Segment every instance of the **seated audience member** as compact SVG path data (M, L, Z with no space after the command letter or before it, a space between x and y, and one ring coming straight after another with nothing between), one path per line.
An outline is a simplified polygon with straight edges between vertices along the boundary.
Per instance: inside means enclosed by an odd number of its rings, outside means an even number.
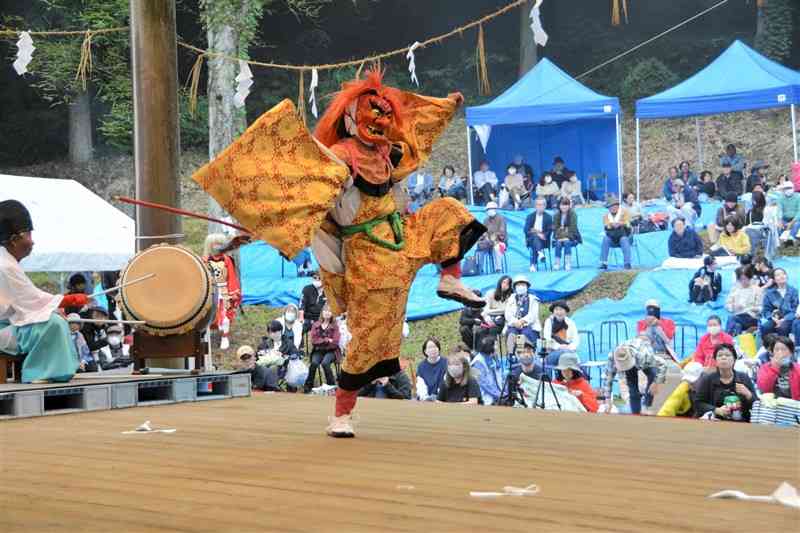
M424 204L431 196L433 188L433 180L432 176L428 175L423 168L419 168L416 172L409 176L407 183L408 193L411 201L419 205Z
M741 172L733 171L730 164L722 164L722 174L717 178L716 183L717 193L720 198L727 198L729 194L734 194L738 197L744 193L744 178Z
M774 272L772 263L763 256L758 256L753 260L754 274L753 281L764 291L765 291L774 285Z
M107 323L84 323L81 330L94 359L99 362L101 361L100 350L108 346L107 331ZM100 307L93 306L81 315L83 318L95 320L108 320L108 315L106 310Z
M637 226L643 221L643 212L640 203L636 201L635 193L628 193L624 195L622 207L627 213L631 226Z
M698 195L699 201L703 202L708 201L716 196L716 185L714 181L712 173L709 171L703 171L700 175L698 184L694 187Z
M603 270L607 269L608 257L611 247L620 247L622 250L625 269L631 269L631 228L627 213L624 209L621 209L618 201L612 196L607 204L608 212L604 215L603 222L605 229L605 233L601 247L601 260L600 269Z
M267 336L263 337L257 349L258 355L271 351L275 351L279 353L281 357L287 358L290 357L299 357L301 353L294 344L293 340L289 335L285 334L282 324L276 320L272 320L267 327Z
M706 256L704 259L704 266L696 271L691 280L689 286L690 297L689 302L697 304L703 304L703 303L716 300L722 290L722 278L719 272L717 272L717 264L715 256Z
M716 347L722 344L733 344L735 339L721 329L722 324L720 317L716 315L710 315L707 320L707 331L700 339L695 351L692 356L693 361L698 363L707 368L712 368L716 366L716 362L713 356Z
M749 422L751 406L757 398L753 383L746 374L734 371L734 365L736 358L736 354L734 346L727 344L718 345L714 352L714 358L716 362L716 370L701 377L696 389L695 416L702 417L711 412L716 419Z
M479 170L474 173L473 178L473 184L478 193L481 203L485 204L489 202L497 200L498 188L498 179L495 173L489 169L489 162L485 160L480 163Z
M703 242L692 227L687 227L685 219L677 218L672 221L673 231L669 238L668 245L669 253L670 257L683 258L695 258L703 256Z
M403 369L389 377L383 377L375 379L370 383L363 387L359 393L360 397L381 398L404 400L410 400L412 396L412 390L411 381L407 374Z
M122 325L114 324L108 327L106 331L107 335L107 345L100 349L100 365L103 370L110 370L116 368L126 367L132 363L130 356L130 346L124 343L124 329Z
M550 372L558 364L559 358L564 352L577 352L580 342L578 329L574 321L567 316L570 311L569 305L565 301L561 300L551 304L549 308L551 315L545 320L542 332L544 346L548 352L546 360L546 364Z
M483 318L484 322L490 325L487 334L498 336L505 326L505 310L507 302L513 295L512 281L510 276L502 275L498 281L496 287L488 292L485 297L486 304L483 309Z
M752 282L753 274L753 266L739 266L735 272L737 282L732 288L726 300L725 308L730 314L725 330L734 337L750 329L758 327L758 319L761 311L762 291Z
M741 228L741 224L740 219L733 217L729 217L725 222L724 230L717 243L711 247L711 254L718 256L732 256L741 257L750 253L751 248L750 241L747 235Z
M315 271L310 272L311 280L311 284L305 286L302 291L301 304L300 309L301 313L299 318L303 321L303 333L309 332L314 322L319 320L322 309L326 302L326 298L322 288L322 284L320 274Z
M762 192L757 191L752 193L752 208L747 212L744 223L744 230L751 244L750 254L755 256L759 248L766 243L770 231L764 223L764 211L766 207L766 195Z
M762 337L770 333L776 333L780 336L788 336L793 330L794 322L798 320L797 312L799 301L797 288L789 285L787 272L782 268L774 268L774 275L775 284L764 292L761 316L762 318L760 329Z
M767 182L767 170L770 165L763 161L756 161L751 168L751 172L746 181L746 192L752 193L757 185L762 186L762 191L766 191L768 187Z
M658 412L657 416L667 417L694 416L694 404L695 388L699 381L703 373L703 366L699 363L693 361L687 364L682 371L681 382L668 397Z
M246 373L251 375L251 387L256 390L271 391L275 391L279 389L278 384L278 370L283 364L283 359L279 356L271 361L271 364L258 364L255 351L250 345L243 345L237 351L237 361L235 373Z
M434 337L428 337L422 347L423 354L425 358L418 365L416 375L416 391L418 399L424 401L433 401L438 397L439 389L447 369L447 360L441 357L441 346L438 340Z
M508 195L508 202L512 205L514 210L521 209L523 200L527 192L525 188L522 174L520 174L517 167L513 165L509 165L507 169L507 175L504 181L504 186ZM506 207L505 205L501 205L501 207Z
M661 309L658 301L651 299L645 303L646 317L637 322L637 333L638 335L647 337L653 350L657 355L664 354L674 355L670 345L675 335L676 326L673 320L661 317Z
M489 325L483 321L483 309L465 306L462 310L459 319L459 331L463 342L471 349L477 349L481 339L487 334ZM482 296L480 290L475 289L473 292L478 296Z
M764 243L764 255L768 258L774 258L780 245L780 238L782 231L782 227L783 223L779 204L778 203L779 198L774 195L767 195L766 200L766 206L764 209L764 217L763 221L765 228L766 240Z
M513 405L518 398L516 392L520 383L521 376L524 375L529 378L538 380L542 378L541 365L536 364L535 359L535 344L523 336L518 336L515 346L516 356L518 360L518 364L514 364L511 368L508 383L502 393L502 398L501 403L504 405Z
M539 305L537 297L530 293L530 283L524 275L517 275L513 281L514 295L507 301L505 316L508 338L507 347L516 346L515 339L516 335L523 335L535 345L539 337L541 326L539 315Z
M299 319L299 311L297 306L293 304L288 304L285 309L283 315L276 320L281 323L287 335L291 337L293 343L298 350L303 350L303 321Z
M439 187L440 196L445 197L451 197L461 201L466 198L466 190L462 178L456 175L454 167L447 165L444 168L439 181Z
M800 363L795 362L793 358L796 344L786 336L778 336L773 344L769 363L760 366L757 377L757 385L762 394L771 393L777 398L789 398L793 400L800 400Z
M75 273L70 276L67 283L67 287L66 295L82 295L86 294L86 280L84 274L80 273ZM76 313L80 313L82 309L82 306L70 306L64 308L64 312L68 314Z
M667 208L670 215L671 219L680 218L684 218L691 226L700 214L700 207L695 190L688 186L680 179L676 179L672 181L673 190L672 199L670 204Z
M568 179L561 184L560 195L561 199L566 199L570 201L572 205L581 205L587 203L582 193L582 185L577 175L573 174Z
M558 209L553 217L553 226L552 237L554 240L554 247L553 270L560 270L562 253L564 257L564 266L567 271L571 270L571 264L572 248L582 242L582 238L578 228L578 218L576 213L572 208L569 198L562 198L559 202Z
M502 271L502 260L507 248L507 223L505 218L497 212L497 205L494 201L487 204L487 215L483 223L488 230L482 235L477 244L478 252L492 254L493 263L495 272Z
M641 414L643 405L647 412L658 392L659 385L666 382L667 365L661 357L656 356L647 337L639 336L631 340L623 342L609 356L606 372L604 412L610 412L613 402L612 392L614 379L618 373L625 375L626 382L630 396L630 409L632 414ZM643 398L639 388L639 371L644 373L647 379L646 392Z
M470 365L468 348L461 346L456 346L447 357L447 371L438 394L437 400L441 402L454 403L477 404L481 396L480 388L477 381L472 375Z
M682 161L679 165L679 177L684 183L687 188L693 188L700 182L696 174L690 170L690 163L687 161Z
M715 221L707 226L709 240L713 245L718 241L720 233L724 231L725 221L731 217L735 217L743 221L745 220L745 208L741 205L737 204L737 196L733 193L729 193L724 198L724 203L718 210L715 217Z
M720 154L720 165L724 167L726 164L736 172L743 173L746 166L746 161L743 156L737 154L737 150L735 144L727 144L724 154Z
M513 165L517 169L517 173L521 176L529 175L532 176L534 172L531 166L525 162L524 157L518 153L514 157L511 163L506 167Z
M664 197L668 203L671 203L674 189L674 183L678 178L679 171L677 167L670 167L668 171L668 176L662 188L662 192Z
M787 242L794 243L799 241L798 232L800 232L800 193L795 192L792 182L785 182L776 187L781 194L778 204L782 215L782 229L789 232L787 235L781 235L781 240Z
M598 409L598 403L596 394L588 382L584 377L580 368L579 361L577 354L573 352L563 352L560 356L556 366L557 374L554 384L565 386L570 393L577 398L588 412L596 413Z
M554 181L559 188L573 176L575 175L575 172L566 168L564 160L560 156L556 156L553 162L553 166L550 173Z
M72 341L75 346L79 362L79 372L96 372L98 368L97 362L93 358L90 350L81 331L80 316L76 313L72 313L67 316L67 320L70 329Z
M526 219L524 229L527 247L531 250L531 261L530 272L536 272L538 263L545 260L544 250L549 249L553 226L553 217L545 211L546 205L546 201L542 198L537 198L535 202L535 210Z
M477 374L477 380L480 388L482 401L483 405L496 405L500 403L506 382L506 369L496 352L495 347L495 338L487 336L481 339L477 355L473 359L471 364L473 369Z
M322 366L326 384L335 386L336 382L331 365L341 358L339 345L340 335L339 326L334 319L330 308L327 303L322 310L320 320L314 323L310 333L311 347L310 362L308 376L304 386L304 392L309 393L313 387L314 381L319 367Z
M537 199L542 198L545 200L547 209L554 209L558 198L560 194L559 186L553 181L553 177L549 173L545 173L542 177L540 181L536 186L535 192Z

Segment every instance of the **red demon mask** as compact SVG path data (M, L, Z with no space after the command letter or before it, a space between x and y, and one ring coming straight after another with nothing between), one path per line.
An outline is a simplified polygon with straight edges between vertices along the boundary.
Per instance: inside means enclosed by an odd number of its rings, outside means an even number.
M379 145L389 143L386 133L392 124L393 118L393 110L390 102L381 96L369 94L359 97L356 109L356 134L364 143Z

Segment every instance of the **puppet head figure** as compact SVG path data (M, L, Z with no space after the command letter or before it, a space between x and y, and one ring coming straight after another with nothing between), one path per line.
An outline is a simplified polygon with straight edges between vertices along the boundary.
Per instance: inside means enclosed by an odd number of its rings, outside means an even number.
M228 242L229 239L223 234L219 233L212 233L207 236L204 243L204 255L207 257L218 255Z
M382 85L383 72L375 70L367 71L366 78L344 83L341 91L337 93L316 127L315 137L326 146L331 146L346 136L355 137L368 145L386 146L391 142L388 136L390 130L401 125L403 113L402 97L399 90Z

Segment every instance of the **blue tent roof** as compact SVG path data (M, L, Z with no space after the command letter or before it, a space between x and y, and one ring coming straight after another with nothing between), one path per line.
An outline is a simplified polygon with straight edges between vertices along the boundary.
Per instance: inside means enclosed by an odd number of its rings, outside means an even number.
M709 114L786 106L800 103L800 73L783 66L763 56L737 39L717 59L690 78L667 90L636 102L636 117L641 118L663 118Z
M545 57L530 71L502 94L489 103L481 106L470 107L466 109L467 124L472 125L533 124L554 123L605 116L611 118L620 110L618 98L605 96L595 92L574 79Z

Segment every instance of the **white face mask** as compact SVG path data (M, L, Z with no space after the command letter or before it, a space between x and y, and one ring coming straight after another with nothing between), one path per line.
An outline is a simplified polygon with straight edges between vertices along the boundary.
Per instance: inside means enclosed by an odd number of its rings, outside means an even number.
M322 284L321 280L314 280L313 279L312 284L315 288L319 288L323 285Z
M454 379L459 379L463 377L464 370L462 365L448 365L448 374Z
M511 175L515 175L517 172L518 171L514 168L510 168L509 170L508 168L508 174Z
M784 191L784 195L787 197L791 197L793 195L794 191L790 189L788 189Z
M713 325L715 326L708 326L708 333L712 335L713 336L715 336L719 334L722 328L718 325Z
M528 293L528 288L525 284L521 283L515 286L515 293L520 296L524 295Z
M490 209L486 211L489 217L495 217L497 213L498 212L494 209Z
M122 339L120 336L116 335L112 335L107 338L108 342L111 346L118 346L122 343Z
M296 313L294 312L287 312L285 316L287 322L294 322L296 318Z
M548 184L552 182L552 178L548 177L546 177L544 181L545 181L546 184Z

